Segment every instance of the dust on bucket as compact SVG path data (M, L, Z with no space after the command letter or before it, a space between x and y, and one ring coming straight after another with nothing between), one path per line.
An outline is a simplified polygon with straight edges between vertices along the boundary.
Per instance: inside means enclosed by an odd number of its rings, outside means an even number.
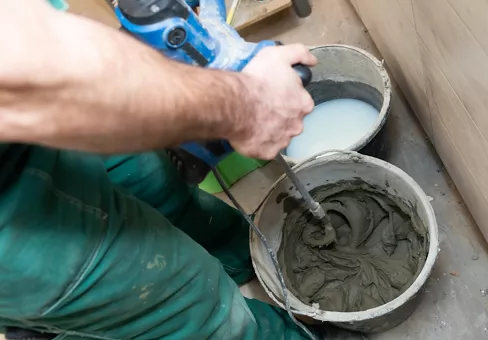
M374 191L387 196L408 216L425 236L424 241L427 252L425 259L419 267L417 275L402 293L392 300L373 308L352 312L340 312L321 309L319 305L303 303L290 289L288 293L291 309L295 314L311 317L319 321L331 322L341 327L368 333L381 332L396 326L407 318L414 310L418 302L417 296L431 272L438 253L438 231L434 212L426 195L414 180L401 170L390 164L379 159L352 152L339 152L335 151L313 157L293 167L297 175L310 190L328 185L346 182L353 182L359 179ZM299 198L300 196L287 177L283 176L271 187L256 216L256 223L271 247L277 254L282 244L283 229L287 215L284 201L280 197L286 196ZM283 301L280 283L267 251L256 234L251 232L250 245L252 261L258 278L270 298L283 308Z
M313 48L311 52L317 57L319 64L313 68L313 78L307 89L314 100L316 107L304 120L304 131L300 135L293 138L290 145L281 152L290 162L296 163L318 153L332 149L359 151L364 154L384 158L386 149L384 134L384 126L388 116L390 106L391 92L390 80L382 62L364 50L355 47L344 45L326 45Z

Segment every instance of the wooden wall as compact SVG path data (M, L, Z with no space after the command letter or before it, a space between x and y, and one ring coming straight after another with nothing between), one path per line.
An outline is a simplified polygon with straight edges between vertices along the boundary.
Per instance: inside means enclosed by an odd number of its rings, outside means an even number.
M486 16L488 12L488 0L350 0L367 28L395 78L399 84L430 138L487 240L488 240L488 20Z

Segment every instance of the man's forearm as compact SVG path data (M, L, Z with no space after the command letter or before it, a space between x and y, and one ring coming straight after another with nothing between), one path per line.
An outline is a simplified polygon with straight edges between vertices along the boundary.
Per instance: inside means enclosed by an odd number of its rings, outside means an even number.
M252 117L255 110L249 97L255 96L260 90L249 86L253 79L243 74L206 70L177 63L164 58L157 52L118 32L84 19L52 11L41 3L35 2L39 9L35 16L17 12L22 10L22 3L35 3L30 1L9 2L12 12L1 15L4 26L10 20L24 26L22 33L9 33L11 37L2 37L3 43L11 46L7 54L0 53L0 141L34 143L58 147L100 152L126 152L158 148L196 139L229 138L231 134L240 134L239 127ZM32 56L32 49L38 52L36 56ZM30 7L29 13L37 12Z

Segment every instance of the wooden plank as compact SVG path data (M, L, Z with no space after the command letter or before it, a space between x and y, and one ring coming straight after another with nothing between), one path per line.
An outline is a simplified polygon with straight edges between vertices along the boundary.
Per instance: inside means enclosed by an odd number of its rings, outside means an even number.
M459 149L457 144L450 135L448 129L441 120L439 115L433 115L432 121L435 141L437 141L436 149L442 159L444 164L449 171L450 176L452 177L462 195L464 200L478 224L480 226L481 218L486 218L486 214L481 213L488 207L488 202L482 194L480 190L479 185L475 180L473 175L469 171L469 166L463 158L463 154ZM482 227L481 230L485 238L488 239L487 229Z
M290 7L292 5L291 0L267 0L263 1L251 0L242 0L234 18L233 25L237 30L241 30L272 15ZM103 0L68 0L69 8L69 12L87 17L100 22L117 29L120 25L109 5ZM229 10L233 0L226 0L226 5Z
M357 1L357 7L362 19L386 61L388 68L401 87L410 104L416 113L424 128L428 135L432 136L431 120L426 97L423 70L420 53L418 47L418 37L415 29L413 25L398 2L394 0L370 0L366 1Z
M412 0L396 0L413 26L415 27L415 22L414 17Z
M424 45L422 45L421 50L429 102L431 112L434 140L435 146L458 187L464 199L469 206L472 213L485 237L488 239L488 209L488 193L481 188L488 188L488 177L486 173L488 166L488 143L484 139L481 133L444 75Z
M110 6L106 2L105 0L67 0L69 7L68 11L71 13L84 16L102 23L111 27L116 28L120 27L119 21L116 18Z
M418 34L427 47L437 64L444 74L471 117L479 128L485 139L488 139L488 66L488 56L456 13L446 0L413 0L416 21ZM480 12L479 20L486 20Z
M450 4L465 25L476 40L488 54L488 41L487 37L488 27L488 20L486 20L486 13L488 13L488 1L484 0L469 0L469 3L465 0L448 0Z
M357 12L359 9L358 4L358 0L350 0L351 3Z
M233 21L232 26L238 30L240 30L250 26L272 15L290 7L292 4L291 0L266 0L262 1L252 0L241 0ZM227 9L231 8L232 0L226 0Z

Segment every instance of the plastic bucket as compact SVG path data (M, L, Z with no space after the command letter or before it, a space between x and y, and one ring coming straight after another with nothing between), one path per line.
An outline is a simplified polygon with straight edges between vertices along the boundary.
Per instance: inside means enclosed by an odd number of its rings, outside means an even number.
M354 181L358 178L389 196L393 201L401 202L401 209L427 231L428 255L424 266L411 286L397 298L381 306L360 312L336 312L326 311L303 303L289 291L289 299L293 312L299 315L307 316L320 321L333 323L340 327L367 333L379 332L392 328L406 319L414 310L418 302L416 298L431 272L438 253L438 230L434 212L426 195L415 181L399 168L381 160L354 152L330 152L311 158L294 167L299 178L311 189L320 186L346 180ZM283 211L283 201L277 198L284 193L294 197L301 197L287 177L282 176L271 188L256 214L256 222L273 250L277 252L281 243L283 225L286 215ZM258 279L271 299L283 308L282 293L278 278L268 253L255 233L251 232L250 245L252 260Z
M373 125L369 129L365 128L364 134L345 149L359 152L384 159L387 155L387 148L384 128L389 114L392 93L390 80L382 62L369 53L359 48L345 45L325 45L312 48L311 52L317 57L319 64L313 68L313 77L311 82L306 88L314 100L316 106L324 102L335 99L347 98L360 100L369 104L379 111L378 117ZM284 149L282 153L289 163L296 164L303 160L288 157ZM307 132L306 128L303 133Z

